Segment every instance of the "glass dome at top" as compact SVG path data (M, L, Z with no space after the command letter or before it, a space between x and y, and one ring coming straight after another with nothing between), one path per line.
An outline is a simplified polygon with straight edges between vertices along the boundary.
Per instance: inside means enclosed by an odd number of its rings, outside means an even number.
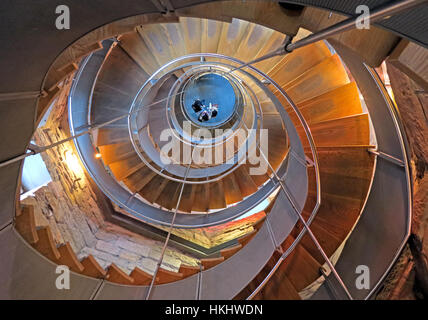
M236 97L234 89L228 79L220 75L213 73L206 73L194 78L186 87L183 96L183 107L188 119L195 123L197 126L213 127L217 127L228 121L233 115L236 109ZM216 115L205 121L200 121L200 115L205 111L203 110L209 111L209 105L217 107L218 111ZM198 99L202 104L201 110L195 111L193 105Z

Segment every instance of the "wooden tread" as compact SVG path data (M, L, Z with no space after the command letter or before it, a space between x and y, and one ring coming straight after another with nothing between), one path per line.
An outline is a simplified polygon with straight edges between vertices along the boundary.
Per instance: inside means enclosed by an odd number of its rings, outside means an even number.
M159 268L157 275L156 285L157 284L163 284L176 281L183 279L183 274L181 273L171 271L161 268Z
M83 265L84 269L81 273L87 276L102 279L106 277L107 273L107 271L103 269L92 255L88 255L88 256L81 260L81 264Z
M57 262L60 258L60 254L56 246L51 230L49 226L45 227L41 227L37 228L37 234L39 239L35 244L34 242L33 247L43 255L53 262Z
M71 246L69 242L66 242L66 243L58 247L58 250L60 254L60 258L58 259L57 264L61 265L65 265L69 267L72 271L79 273L81 273L84 269L84 267L78 259Z
M229 258L237 252L243 247L242 244L238 244L221 250L220 253L224 259L228 259Z
M134 279L126 274L126 273L113 263L109 266L109 267L107 271L106 280L107 280L114 283L131 285L134 284Z
M18 209L15 219L15 227L24 239L31 244L35 244L39 240L36 228L35 221L34 206L23 206L19 211Z
M204 267L204 271L205 270L209 269L219 264L225 260L226 259L222 256L223 257L209 258L205 258L200 260L201 265Z
M201 268L198 266L190 266L182 264L181 264L178 272L182 274L184 279L185 278L191 276L200 272Z
M152 281L153 277L153 276L144 271L137 267L136 266L130 274L130 276L134 281L133 285L150 285Z

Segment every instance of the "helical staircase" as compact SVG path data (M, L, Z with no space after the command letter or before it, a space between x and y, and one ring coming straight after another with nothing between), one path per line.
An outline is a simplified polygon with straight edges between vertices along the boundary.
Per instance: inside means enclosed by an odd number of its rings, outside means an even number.
M372 116L361 91L371 90L358 84L369 72L360 62L338 46L334 48L327 42L319 41L283 56L279 56L239 69L243 63L262 56L284 43L287 35L263 26L238 19L227 21L182 17L178 20L141 25L130 31L94 44L77 66L70 67L75 74L69 97L69 123L76 147L86 169L99 188L118 206L134 219L165 228L199 228L223 225L245 214L273 194L278 194L265 211L266 217L254 225L252 232L231 242L229 246L201 261L199 267L181 265L178 274L158 267L154 276L138 268L127 274L114 264L104 270L91 255L79 261L68 242L57 248L48 227L36 228L33 208L26 206L17 209L15 228L33 249L55 264L66 265L72 270L77 284L83 291L97 288L91 298L104 299L285 299L320 298L324 299L367 298L368 291L360 297L348 277L342 277L340 259L346 256L348 246L365 210L369 210L376 183L376 166L380 165L382 130L377 131L380 111ZM203 97L208 91L213 93L208 99L221 101L219 115L206 123L198 122L190 107L195 98ZM374 287L378 286L388 267L384 267L374 279ZM177 157L173 151L182 150ZM200 138L208 133L209 139ZM168 155L170 163L163 161Z

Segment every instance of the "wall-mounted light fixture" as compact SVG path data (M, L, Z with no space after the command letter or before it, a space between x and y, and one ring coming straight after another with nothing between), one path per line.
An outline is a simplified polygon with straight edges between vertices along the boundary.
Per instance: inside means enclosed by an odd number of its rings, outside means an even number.
M73 172L76 177L81 178L83 175L83 169L79 161L79 160L74 153L70 150L65 150L64 153L64 160L69 169Z

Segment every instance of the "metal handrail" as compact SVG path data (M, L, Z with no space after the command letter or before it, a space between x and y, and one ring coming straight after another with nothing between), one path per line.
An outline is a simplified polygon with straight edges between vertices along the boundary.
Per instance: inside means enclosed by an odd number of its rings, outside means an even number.
M300 212L301 209L296 208L288 192L284 186L281 179L277 175L275 171L271 166L268 160L260 149L259 150L267 162L274 176L278 181L280 185L293 205L293 207L304 225L304 229L299 234L287 250L282 255L268 275L256 289L252 293L247 299L251 299L261 290L280 265L296 246L300 241L304 234L308 231L317 248L321 253L339 282L350 299L353 299L342 280L336 271L333 265L310 229L310 225L319 209L321 202L321 189L318 157L314 141L309 126L297 107L291 99L281 87L277 85L275 81L257 69L250 65L248 67L267 80L284 96L297 115L299 120L303 127L311 149L315 171L316 182L317 200L313 210L307 222L305 221ZM186 56L191 58L201 55L213 57L220 56L217 54L211 54L207 55L203 54L193 54ZM236 59L220 55L222 59L229 59L236 62ZM236 71L237 69L231 71Z
M320 199L316 199L319 200L319 201L317 201L318 206L315 207L313 212L311 215L311 221L316 213L319 206L320 202ZM296 106L292 103L291 99L286 96L286 98L288 98L290 104L296 111L296 113L299 113L299 111ZM318 160L316 154L314 156L314 165L317 172L318 170L317 162ZM297 237L299 238L296 238L293 244L294 244L294 247L300 241L301 237ZM302 126L304 127L306 123L304 118L301 115L300 120L301 118L303 123ZM317 188L317 190L321 191L320 190L320 184L318 183ZM279 91L283 93L284 93L281 88L278 87ZM309 136L307 140L311 140L312 136ZM312 141L309 141L310 144L310 145L314 146L314 143L310 143ZM267 78L267 76L265 75L263 76L262 74L262 78ZM267 90L264 85L262 89ZM308 126L307 128L309 133L310 135L310 131ZM270 82L274 84L275 83L271 80ZM259 70L256 70L256 73L261 74L257 72ZM313 151L314 148L313 147L311 151ZM318 182L319 182L319 175L318 177ZM316 152L316 151L312 153L317 153ZM291 250L292 249L288 250L291 251Z
M211 73L212 67L218 67L220 66L216 66L215 63L211 63L203 66L204 68L208 66ZM184 143L190 144L189 143L189 142L184 139L181 139L179 136L178 138ZM233 116L232 114L230 118L231 118L235 115L237 115L237 111L234 111ZM200 128L204 128L205 127L199 126L195 124L196 126ZM192 70L186 71L188 72L192 71L197 68L193 68ZM231 136L226 139L221 141L226 141L226 140L231 138ZM208 130L209 130L213 129L211 126ZM239 128L242 126L240 122ZM217 72L220 70L214 70ZM214 127L214 129L217 128L218 127ZM183 77L185 74L181 76ZM182 109L183 111L183 107L182 105ZM237 84L232 84L235 85ZM212 144L215 145L217 144ZM220 144L219 142L218 144ZM187 119L187 116L186 117Z
M183 179L172 177L157 169L148 161L145 158L143 154L139 149L137 142L134 138L132 125L131 122L131 114L135 114L132 109L134 107L131 108L130 116L128 118L128 126L131 143L132 143L137 154L147 167L161 176L172 181L183 183ZM160 68L148 79L146 81L140 89L133 101L131 106L135 106L141 91L154 80L159 73L165 72L166 67L174 64L182 60L190 59L196 57L207 56L204 54L194 54L190 55L184 56L177 58L169 63ZM228 171L220 175L216 175L216 176L207 180L200 181L196 180L186 180L186 184L204 184L210 182L214 182L219 181L237 169L242 160L242 159L246 155L242 155L242 158L237 160L231 170ZM201 65L201 62L196 62L192 63L185 64L186 66L195 65ZM257 125L257 119L255 116L254 121L254 125ZM174 70L182 68L184 66L179 66L174 68ZM171 91L167 98L169 102ZM259 109L261 104L257 103ZM185 143L186 141L179 139ZM222 56L223 59L227 56ZM212 62L207 64L213 64ZM220 65L224 64L216 63ZM174 130L173 132L174 136L175 134ZM140 110L145 107L143 106ZM258 96L254 95L256 98Z
M74 95L84 89L83 94L89 97L90 92L79 84L79 79L83 76L86 80L89 76L92 82L97 81L94 76L99 68L99 63L90 62L88 68L87 72L82 69L87 68L88 63L93 55L89 55L84 61L75 77L69 98L69 118L72 125L71 132L75 140L78 153L85 167L90 175L106 195L119 206L126 209L132 216L140 220L161 225L169 225L171 217L166 210L157 208L142 201L137 198L130 200L130 194L129 190L117 182L113 176L106 171L104 164L100 161L93 158L92 154L84 155L83 150L94 151L93 146L93 142L87 134L91 131L80 132L80 136L77 139L75 133L88 128L87 121L85 123L85 118L74 118L72 105L75 103L82 107L86 106L78 99ZM217 211L208 217L206 214L180 215L180 219L176 226L180 228L198 228L217 225L230 221L251 210L265 199L277 187L268 180L259 190L260 195L254 194L245 198L245 199L233 206ZM101 127L106 124L128 117L128 113L102 124L98 125ZM269 92L262 82L251 76L258 84L258 86ZM278 170L284 172L286 164L285 160L280 166ZM278 111L285 112L282 106L277 105ZM99 172L102 176L97 176L94 172ZM167 99L162 99L153 104L158 103Z
M376 70L363 63L364 66L370 74L373 79L376 83L380 92L381 92L395 126L403 156L403 166L405 171L408 194L408 217L406 229L406 236L401 243L396 252L391 262L378 282L367 295L366 299L369 299L377 289L392 268L404 248L411 233L413 195L411 174L408 151L410 150L407 140L404 128L403 128L400 114L394 102L386 90Z
M173 217L171 223L169 227L168 233L163 246L162 249L160 257L156 266L156 268L151 281L148 291L147 292L146 299L147 301L150 297L151 292L153 287L156 280L157 275L163 260L164 255L174 226L175 220L181 200L185 184L184 180L180 187L180 191ZM190 168L190 163L187 168L186 174L185 177L186 179Z
M223 144L234 137L236 135L233 133L225 139L223 139L219 142L215 143L211 143L210 142L209 147L217 146L218 145ZM181 142L188 145L193 145L193 144L183 137L183 138L175 134L175 131L173 131L174 136ZM209 67L210 72L211 71L213 67L220 67L213 64L215 63L209 62L211 63L202 66L199 68L204 68ZM176 81L180 81L180 78L185 76L187 74L186 73L190 73L190 71L194 71L198 67L195 67L190 70L187 71ZM236 128L235 126L234 129L238 129L242 127L242 122L241 120L239 124ZM168 116L168 120L170 127L171 125L170 118ZM229 118L232 118L236 113L237 115L237 111L236 110L233 115ZM210 130L214 129L216 129L211 127L206 129ZM195 125L200 128L204 128L203 127ZM181 106L182 111L183 110L183 106ZM256 120L257 119L254 119L254 124ZM242 87L241 85L241 88L245 91ZM236 161L238 163L239 161L240 160ZM220 70L216 70L214 71L218 71ZM232 85L236 85L235 83ZM172 94L172 90L171 88L171 92ZM190 136L190 140L192 140L191 138Z
M253 71L257 74L264 79L268 80L284 97L290 105L296 114L308 140L310 146L314 164L315 170L315 174L317 189L317 204L321 202L321 193L319 169L318 158L317 154L314 140L309 126L301 113L290 97L288 95L275 81L266 74L262 72L253 66L248 64L248 68ZM175 59L171 61L159 69L158 68L158 72L162 71L167 67L174 64L179 61L183 59L187 59L205 57L216 58L228 60L236 63L242 65L245 63L238 59L231 57L219 54L209 53L196 53L183 56ZM155 78L154 74L145 82L148 83Z
M305 132L308 138L312 153L316 163L318 161L316 155L314 155L315 151L313 139L310 132L309 128L303 117L300 113L296 106L277 84L265 74L261 72L257 69L251 66L250 70L254 70L255 73L264 79L270 79L270 82L276 86L283 95L285 94L286 99L287 99L294 110L297 114L300 121L305 129ZM223 55L211 54L192 54L185 57L191 58L203 56L210 57L217 57L229 60L238 64L242 64L243 62L235 58L227 57ZM318 165L315 163L314 168L315 166L316 176L318 181L317 184L317 194L318 192L317 201L317 207L319 207L320 201L320 189L318 169ZM122 119L124 117L128 116L134 112L125 115L111 121ZM176 62L172 61L167 65L171 65ZM267 90L264 85L262 86L263 90ZM250 76L246 71L241 71L243 72ZM133 212L134 212L132 208L127 208Z
M407 164L405 168L406 168L406 175L407 179L409 176L409 172L408 163L406 155L404 155L405 159L405 163ZM320 193L318 193L319 190L320 192L320 187L319 189L317 185L317 204L318 206L318 195L320 198ZM316 168L318 164L317 159L315 159L316 154L316 150L314 156L314 161ZM305 223L305 229L310 230ZM302 43L301 46L308 44L309 43ZM317 184L319 179L319 174L317 177ZM396 118L393 119L396 121ZM306 131L305 129L305 133L307 133ZM312 146L311 144L311 148L312 150ZM408 183L409 183L409 179L408 179ZM181 198L181 194L180 192L180 196ZM316 209L314 209L313 214L315 210ZM394 12L390 13L393 14L393 13ZM307 136L308 138L310 137L308 136ZM299 115L298 112L297 114ZM317 41L316 39L315 41ZM320 251L322 251L321 249ZM300 121L300 118L299 119ZM182 193L182 190L181 191ZM178 209L178 206L177 207ZM303 221L303 218L302 219ZM173 223L172 224L173 226Z

